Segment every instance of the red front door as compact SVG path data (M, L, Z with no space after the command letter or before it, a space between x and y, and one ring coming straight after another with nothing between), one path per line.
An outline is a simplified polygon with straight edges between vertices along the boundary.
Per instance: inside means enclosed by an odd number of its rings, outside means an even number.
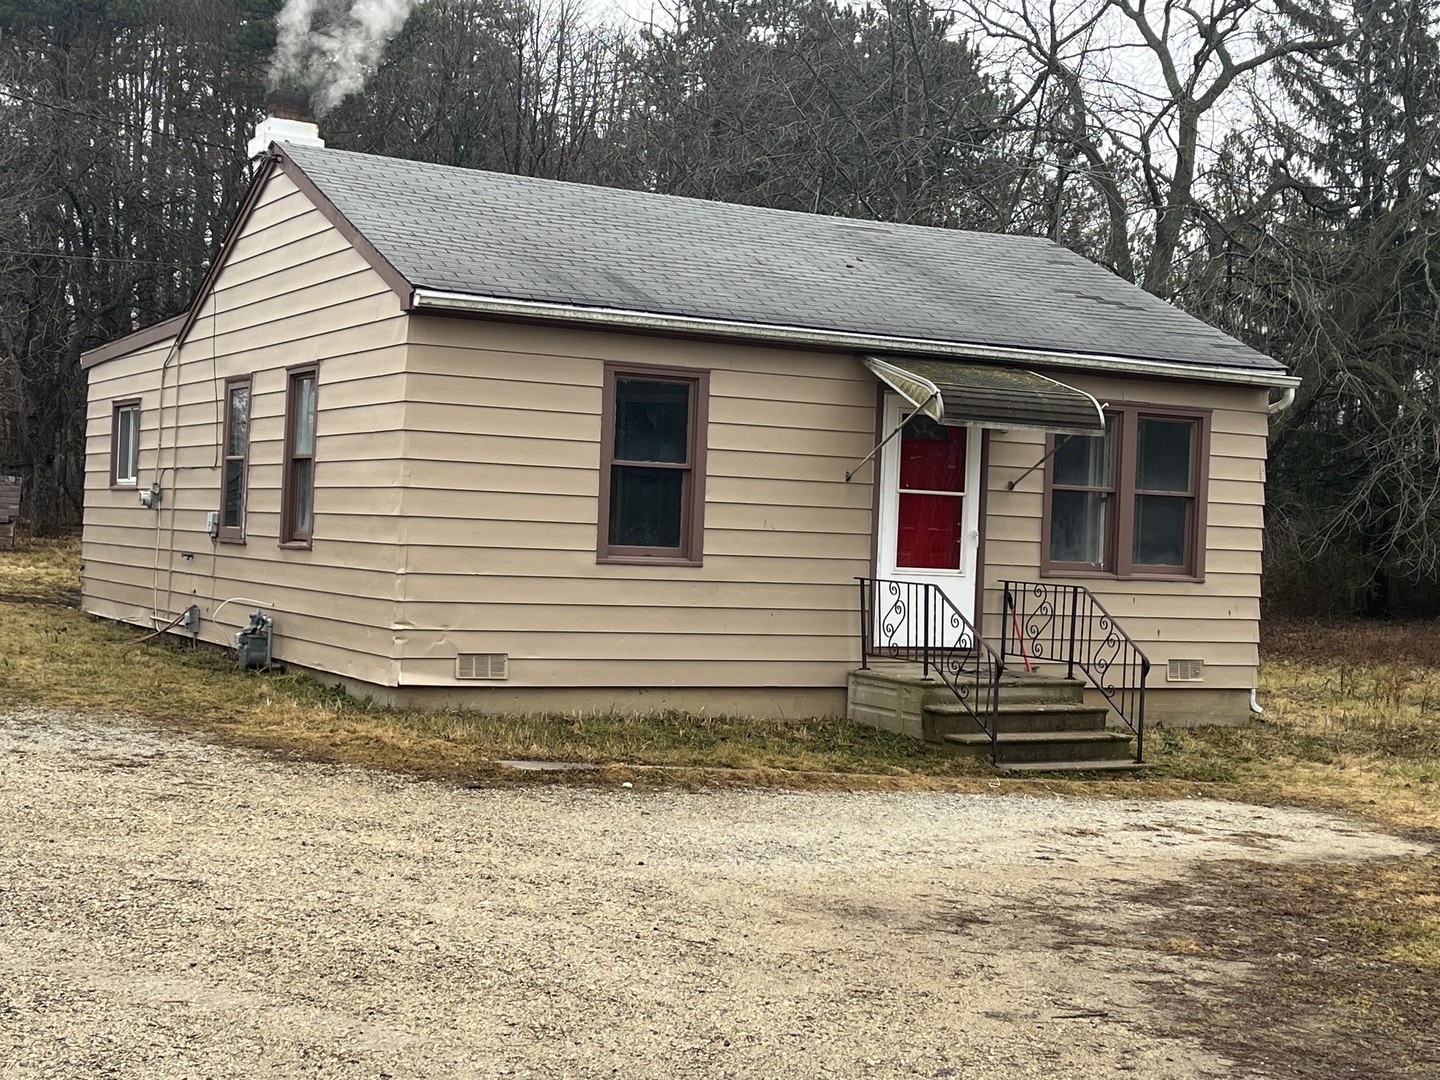
M959 570L962 564L963 513L965 489L967 429L941 425L925 417L911 418L900 438L899 473L895 560L896 568Z

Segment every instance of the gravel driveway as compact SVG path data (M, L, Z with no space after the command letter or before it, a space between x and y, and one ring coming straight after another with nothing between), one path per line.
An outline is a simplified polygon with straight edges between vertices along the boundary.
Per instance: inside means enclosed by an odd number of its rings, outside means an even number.
M652 791L559 786L469 789L239 752L114 716L10 708L0 719L0 1077L722 1077L1191 1078L1245 1075L1197 1046L1154 1031L1165 993L1205 994L1244 972L1115 945L1164 915L1127 899L1146 885L1179 878L1199 860L1364 858L1410 853L1412 845L1318 813L1203 801L1170 802L958 795Z

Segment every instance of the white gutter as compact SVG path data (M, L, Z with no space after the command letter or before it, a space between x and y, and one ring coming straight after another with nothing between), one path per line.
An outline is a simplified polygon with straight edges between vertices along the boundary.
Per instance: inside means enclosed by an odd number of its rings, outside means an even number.
M870 351L938 355L954 358L958 354L993 362L1116 372L1223 383L1289 388L1300 385L1297 377L1281 373L1087 354L1082 355L827 330L545 302L496 298L439 290L416 288L409 310L453 311L492 316L600 326L644 332L692 334L849 351Z

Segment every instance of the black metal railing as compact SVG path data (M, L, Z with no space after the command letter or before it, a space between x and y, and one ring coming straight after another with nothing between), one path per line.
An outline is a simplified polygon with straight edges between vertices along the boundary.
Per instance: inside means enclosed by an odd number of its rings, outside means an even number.
M861 665L868 668L871 658L920 662L924 677L933 675L946 685L990 740L991 761L995 761L998 730L997 718L1003 663L1001 656L981 638L973 624L936 585L919 582L858 578L860 594Z
M1005 581L1000 653L1002 664L1023 661L1065 665L1067 678L1074 678L1077 668L1106 699L1118 718L1135 735L1137 764L1143 757L1146 683L1151 665L1148 658L1088 589L1078 585Z

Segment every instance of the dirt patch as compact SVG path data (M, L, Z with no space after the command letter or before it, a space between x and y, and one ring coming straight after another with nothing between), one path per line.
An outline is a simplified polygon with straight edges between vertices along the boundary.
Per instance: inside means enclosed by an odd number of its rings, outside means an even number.
M1151 889L1140 898L1168 911L1164 921L1148 927L1162 948L1176 955L1246 964L1248 973L1222 1002L1202 1001L1160 985L1176 1033L1197 1037L1217 1052L1284 1078L1360 1076L1383 1080L1440 1076L1440 1035L1434 1023L1440 1012L1440 862L1432 857L1366 864L1278 865L1251 861L1200 866L1184 881Z
M1267 1060L1243 1067L1202 1033L1176 1027L1155 987L1174 987L1222 1013L1251 971L1246 959L1156 950L1139 928L1174 915L1179 900L1158 893L1203 867L1263 854L1268 865L1423 856L1423 848L1322 813L1215 802L917 793L651 790L645 785L463 787L246 753L111 716L27 709L0 718L0 981L0 1054L6 1077L75 1076L709 1077L1206 1078L1271 1075Z

